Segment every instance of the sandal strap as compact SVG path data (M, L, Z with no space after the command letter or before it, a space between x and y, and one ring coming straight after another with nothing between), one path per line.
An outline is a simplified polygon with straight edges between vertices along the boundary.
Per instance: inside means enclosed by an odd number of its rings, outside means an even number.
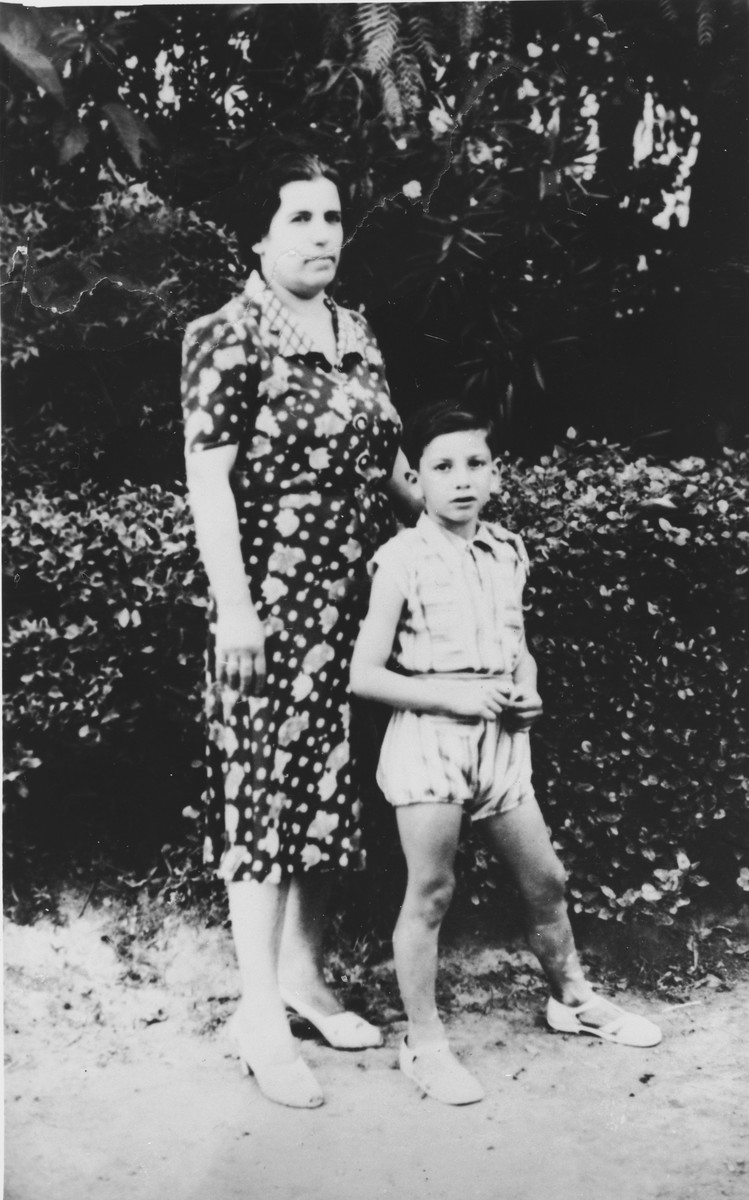
M590 1029L598 1029L613 1034L617 1032L628 1019L629 1014L611 1002L594 995L579 1006L567 1006L574 1015L579 1024ZM603 1024L595 1024L584 1020L584 1014L592 1009L604 1005L614 1010L614 1014L609 1021Z

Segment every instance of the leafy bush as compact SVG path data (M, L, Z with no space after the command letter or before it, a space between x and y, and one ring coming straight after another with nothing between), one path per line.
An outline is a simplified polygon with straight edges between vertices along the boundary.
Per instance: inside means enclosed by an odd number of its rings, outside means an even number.
M538 659L547 715L534 740L536 782L571 878L573 909L607 918L644 904L665 919L708 882L749 885L749 871L739 869L749 845L746 727L749 671L745 650L749 556L749 485L746 453L729 454L711 466L695 457L665 467L643 458L629 462L616 447L562 448L527 471L506 463L498 514L526 537L533 565L528 588L528 628Z
M628 460L616 446L571 444L533 466L505 461L495 516L524 533L533 563L528 592L528 627L539 661L547 713L534 738L537 787L570 875L574 910L622 919L633 907L667 921L703 887L749 890L746 717L749 670L744 647L749 538L749 455L735 452L708 466L696 457L666 467L647 459ZM199 695L205 597L182 493L128 485L113 496L88 486L52 499L36 489L11 501L5 523L11 598L7 635L7 768L20 805L41 804L50 788L72 787L95 758L103 795L119 777L138 781L151 804L159 802L157 781L177 777L181 806L197 796L200 786ZM470 885L477 900L494 882L479 852L472 852Z
M199 694L205 599L184 496L153 487L125 487L114 496L89 486L51 498L38 489L10 501L6 515L6 741L7 780L25 803L51 790L54 804L64 795L95 787L103 800L121 785L134 792L127 802L144 809L158 801L166 779L175 778L177 788L189 786L191 763L200 756L201 742ZM40 780L35 788L31 771L37 767Z

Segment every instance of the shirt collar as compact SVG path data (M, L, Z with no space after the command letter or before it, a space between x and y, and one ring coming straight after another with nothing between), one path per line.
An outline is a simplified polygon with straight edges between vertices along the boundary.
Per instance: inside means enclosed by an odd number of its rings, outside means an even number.
M419 517L416 528L427 543L440 554L459 558L475 546L490 553L496 558L500 557L500 544L509 545L515 553L522 570L527 572L530 566L526 550L520 536L497 523L479 522L476 533L472 539L464 540L450 534L437 524L424 512Z
M424 512L420 515L416 527L425 541L434 549L442 553L447 548L455 555L461 556L468 550L477 546L494 554L496 550L496 542L487 526L480 522L474 535L471 539L463 539L442 528Z
M303 330L298 325L293 314L283 302L262 279L257 272L252 272L243 292L243 298L248 306L253 303L259 310L260 339L266 341L269 334L277 343L278 353L285 357L305 356L309 354L318 353ZM368 341L364 324L349 311L339 306L326 295L325 304L333 316L339 364L343 364L347 356L353 354L365 361Z

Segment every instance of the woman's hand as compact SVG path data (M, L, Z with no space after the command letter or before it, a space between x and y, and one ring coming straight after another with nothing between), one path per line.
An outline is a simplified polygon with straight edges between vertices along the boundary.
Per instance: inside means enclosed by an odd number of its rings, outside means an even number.
M411 470L403 450L399 448L391 475L386 485L397 518L410 526L414 524L423 511L423 502L414 486L414 474Z
M262 622L248 597L247 602L235 602L218 607L215 645L216 659L216 679L221 684L225 684L242 695L261 695L265 681L266 667L264 651L265 634Z

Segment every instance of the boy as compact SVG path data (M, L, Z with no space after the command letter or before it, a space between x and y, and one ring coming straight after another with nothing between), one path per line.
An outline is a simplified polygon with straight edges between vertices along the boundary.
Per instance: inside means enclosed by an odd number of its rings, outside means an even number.
M661 1031L646 1019L625 1012L592 991L578 960L564 900L565 872L553 848L532 789L529 730L543 710L536 686L536 666L524 639L521 596L527 562L520 539L497 526L483 525L478 518L498 480L486 425L471 414L443 404L426 409L412 425L406 451L411 467L409 479L425 509L415 528L402 531L377 552L369 611L356 642L351 671L353 693L388 704L394 709L381 751L377 780L395 811L408 871L406 894L393 937L396 971L409 1022L400 1051L400 1069L427 1094L447 1104L468 1104L484 1098L481 1084L452 1056L435 1003L438 934L454 888L453 867L464 809L515 877L526 908L529 942L552 988L545 1015L552 1029L574 1033L586 1032L626 1045L651 1046L660 1042Z

